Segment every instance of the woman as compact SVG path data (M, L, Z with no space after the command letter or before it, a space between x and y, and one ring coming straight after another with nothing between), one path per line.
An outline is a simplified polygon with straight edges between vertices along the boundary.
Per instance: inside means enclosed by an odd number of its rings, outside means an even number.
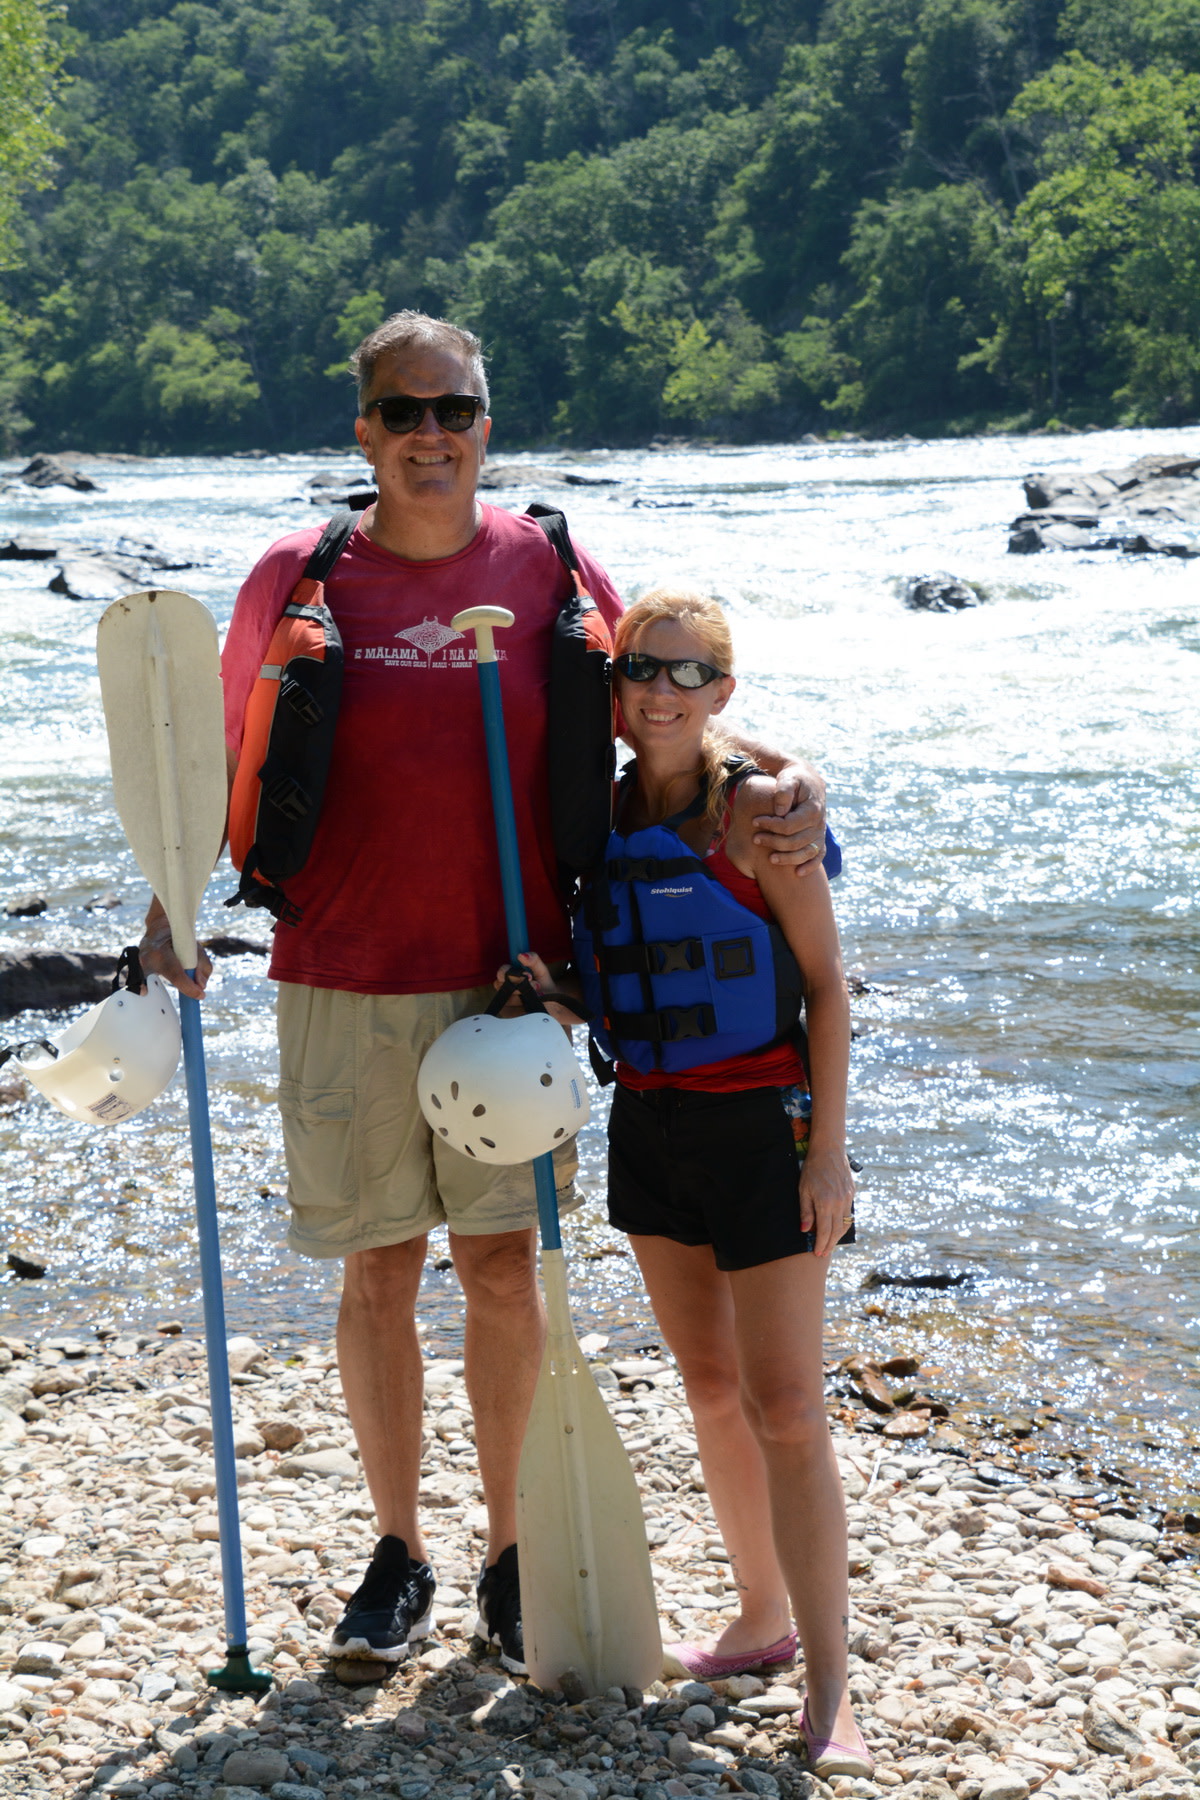
M803 1647L807 1695L801 1724L811 1765L821 1776L870 1774L872 1761L854 1721L847 1688L848 1573L844 1502L824 1407L821 1311L830 1250L853 1237L853 1183L843 1140L850 1028L837 930L823 870L799 878L755 845L753 818L769 808L774 783L728 753L716 719L733 693L732 646L724 615L715 603L689 591L659 588L630 607L617 626L614 668L626 739L636 749L636 769L623 781L605 869L588 892L577 942L587 1010L618 1061L609 1135L609 1217L630 1236L660 1327L684 1379L706 1482L740 1595L740 1611L713 1643L668 1646L668 1669L704 1678L783 1666ZM798 966L808 1033L778 1036L774 1004ZM733 1016L725 1002L746 974L757 976L754 1005ZM764 983L764 926L773 920L783 935ZM543 962L523 958L539 987L553 986ZM702 937L715 975L694 972ZM667 934L645 920L661 901Z

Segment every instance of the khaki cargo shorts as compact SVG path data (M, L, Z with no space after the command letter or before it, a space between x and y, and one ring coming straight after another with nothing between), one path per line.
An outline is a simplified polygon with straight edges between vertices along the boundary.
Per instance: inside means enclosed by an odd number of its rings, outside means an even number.
M443 1222L458 1235L481 1235L526 1229L538 1223L532 1166L485 1166L450 1148L430 1132L416 1100L417 1070L428 1047L456 1019L483 1010L493 995L490 987L423 995L373 995L279 983L277 1006L280 1070L279 1093L292 1213L288 1247L311 1258L335 1258L416 1238ZM574 1186L577 1158L573 1140L554 1152L557 1196L561 1212L573 1211L582 1201Z

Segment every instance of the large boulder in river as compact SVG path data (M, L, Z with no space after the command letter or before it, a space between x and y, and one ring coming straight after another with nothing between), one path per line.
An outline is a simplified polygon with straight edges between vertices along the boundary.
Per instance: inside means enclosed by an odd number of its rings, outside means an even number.
M18 476L19 480L33 488L46 488L59 485L83 492L102 491L97 483L56 458L45 454L36 454Z
M361 475L355 472L340 476L323 470L312 476L303 485L311 504L336 508L350 507L355 510L363 510L375 496L375 485L370 471L364 471Z
M1080 510L1140 517L1172 518L1182 521L1200 521L1200 458L1175 454L1146 455L1124 469L1092 473L1060 472L1053 475L1037 474L1025 477L1024 487L1029 510Z
M1123 529L1101 528L1098 516L1053 513L1037 514L1026 513L1017 517L1011 524L1008 551L1015 554L1030 554L1045 550L1117 551L1129 554L1192 558L1200 556L1200 543L1156 538L1129 526Z
M907 582L904 594L905 604L911 609L938 612L951 612L978 605L982 597L975 587L947 573L932 573L913 578Z
M199 567L195 558L186 558L179 555L163 551L151 542L120 535L115 546L118 560L131 559L144 570L155 571L175 571Z
M63 547L58 540L48 537L28 534L0 538L0 560L53 560L59 556Z
M1087 473L1074 471L1029 475L1023 483L1029 510L1014 520L1010 528L1009 551L1024 554L1046 549L1118 550L1136 554L1190 555L1198 552L1186 541L1162 541L1145 535L1137 522L1152 519L1165 526L1200 524L1200 458L1173 453L1143 456L1125 469Z
M50 590L64 595L72 600L109 602L143 586L143 577L138 565L126 559L79 553L61 559L59 567L48 583Z
M197 565L195 559L165 552L149 542L124 536L118 538L112 551L37 534L22 534L0 538L0 560L73 562L80 559L102 559L140 579L143 573L193 568ZM68 591L60 587L54 591Z
M615 477L592 476L557 467L536 465L486 465L480 474L478 485L481 489L505 489L522 487L618 485Z

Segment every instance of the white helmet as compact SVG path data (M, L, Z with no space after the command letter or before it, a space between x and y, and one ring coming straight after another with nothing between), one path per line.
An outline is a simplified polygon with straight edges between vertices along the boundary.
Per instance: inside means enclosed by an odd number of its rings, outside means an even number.
M571 1137L589 1118L590 1108L584 1077L563 1028L545 1011L500 1020L487 1014L469 1015L449 1027L434 1043L423 1060L418 1077L418 1097L423 1114L434 1132L461 1153L491 1164L515 1164L535 1159Z
M111 1125L125 1120L143 1109L165 1089L178 1065L181 1042L180 1024L166 984L156 975L148 976L146 995L123 987L89 1009L53 1044L21 1045L21 1050L34 1053L29 1060L16 1060L15 1066L63 1113L80 1123Z

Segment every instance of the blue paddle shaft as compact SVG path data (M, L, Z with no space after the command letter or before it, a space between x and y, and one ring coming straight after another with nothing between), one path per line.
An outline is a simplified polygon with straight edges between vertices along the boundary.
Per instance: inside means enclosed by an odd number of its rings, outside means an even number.
M180 994L180 1014L189 1115L200 1258L227 1641L230 1646L244 1649L247 1639L226 1328L207 1085L199 1000Z
M525 908L498 667L497 662L479 660L477 666L481 695L488 765L497 837L510 962L530 948ZM561 1249L553 1156L548 1152L533 1161L540 1231L544 1250Z

